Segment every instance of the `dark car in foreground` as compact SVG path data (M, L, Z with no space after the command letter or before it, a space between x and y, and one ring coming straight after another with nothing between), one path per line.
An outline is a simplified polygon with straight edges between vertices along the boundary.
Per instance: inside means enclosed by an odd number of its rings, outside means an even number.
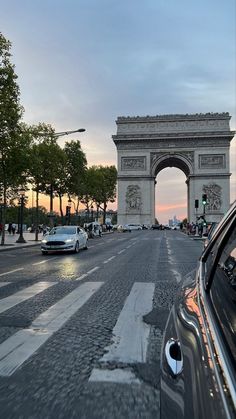
M163 338L161 360L161 419L181 418L192 419L214 419L235 418L236 408L236 202L234 202L229 211L217 227L212 236L200 259L196 274L185 279L182 285L168 319Z

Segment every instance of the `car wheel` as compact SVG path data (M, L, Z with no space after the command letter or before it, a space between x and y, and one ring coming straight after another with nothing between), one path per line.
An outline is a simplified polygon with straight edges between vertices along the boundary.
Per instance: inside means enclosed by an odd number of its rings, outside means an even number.
M42 249L42 254L45 255L49 254L48 253L47 251L43 251Z
M79 253L79 242L77 241L75 245L74 253L75 251L75 253Z
M84 250L87 250L88 248L88 241L87 239L84 247Z

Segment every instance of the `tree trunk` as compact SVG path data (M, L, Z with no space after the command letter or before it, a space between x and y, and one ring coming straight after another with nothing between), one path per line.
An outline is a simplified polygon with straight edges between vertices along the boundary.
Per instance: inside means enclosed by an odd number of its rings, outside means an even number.
M61 216L61 220L63 221L64 213L63 215L62 200L62 196L60 192L58 193L59 199L59 207Z
M105 201L104 203L104 207L103 212L104 210L103 217L103 223L105 226L106 215L106 211L107 205Z
M39 196L38 187L36 190L36 218L35 235L35 241L38 241L39 225Z
M1 245L2 247L5 243L5 230L6 214L6 188L4 184L3 196L4 198L3 202L2 221L2 230Z

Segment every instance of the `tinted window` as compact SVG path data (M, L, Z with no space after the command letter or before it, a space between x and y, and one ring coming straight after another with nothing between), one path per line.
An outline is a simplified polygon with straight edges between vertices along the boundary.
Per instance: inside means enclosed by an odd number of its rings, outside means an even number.
M230 230L225 244L222 250L220 250L220 256L216 268L210 292L215 314L219 322L221 332L228 345L228 348L236 366L236 222Z

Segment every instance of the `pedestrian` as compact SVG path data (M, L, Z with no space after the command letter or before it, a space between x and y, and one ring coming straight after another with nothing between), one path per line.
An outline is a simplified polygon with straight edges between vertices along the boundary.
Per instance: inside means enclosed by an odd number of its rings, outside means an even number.
M16 230L16 224L14 223L12 223L12 230L13 236L15 234Z
M9 223L8 228L8 232L11 236L12 230L12 223Z

